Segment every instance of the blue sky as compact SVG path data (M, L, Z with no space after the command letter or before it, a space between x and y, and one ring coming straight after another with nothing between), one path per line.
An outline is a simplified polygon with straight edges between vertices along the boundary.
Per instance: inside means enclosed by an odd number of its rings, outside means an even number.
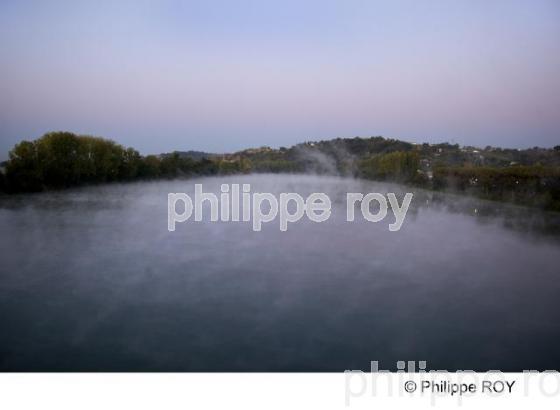
M33 139L50 130L67 130L107 137L146 153L191 149L221 152L262 145L287 146L301 141L336 137L380 135L421 142L451 141L462 144L519 147L560 145L560 2L553 0L519 1L368 1L364 0L280 1L4 1L0 2L0 158L5 158L13 145L23 139Z

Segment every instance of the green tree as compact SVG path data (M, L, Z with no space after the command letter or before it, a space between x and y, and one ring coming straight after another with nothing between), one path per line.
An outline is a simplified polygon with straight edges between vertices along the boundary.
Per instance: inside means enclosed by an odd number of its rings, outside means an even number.
M374 156L361 161L359 164L359 173L364 177L370 179L398 181L399 182L414 182L418 180L419 176L418 171L420 167L418 153L410 151L406 152L401 151L397 151L386 154Z
M9 154L9 160L6 165L6 183L9 189L17 191L37 191L42 189L43 185L43 178L37 151L37 145L33 142L27 141L23 141L17 144Z

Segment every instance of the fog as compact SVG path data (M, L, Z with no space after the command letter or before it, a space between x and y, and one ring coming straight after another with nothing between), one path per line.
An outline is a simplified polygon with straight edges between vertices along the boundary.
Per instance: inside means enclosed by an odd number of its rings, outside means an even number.
M390 232L387 224L395 222L390 212L386 220L372 224L361 218L346 222L346 192L395 192L400 200L409 187L333 177L293 175L253 175L102 186L0 199L0 330L0 371L338 371L370 368L370 361L378 360L381 368L395 370L397 360L427 360L427 369L499 370L547 369L560 367L558 315L560 283L557 264L560 248L558 216L524 208L417 190L400 232ZM260 232L253 232L251 222L184 222L173 233L167 230L167 195L171 192L194 193L194 183L202 183L205 191L219 193L220 184L251 184L251 192L296 192L305 197L314 192L326 192L332 201L332 215L327 221L318 224L304 218L281 233L276 222L265 224Z

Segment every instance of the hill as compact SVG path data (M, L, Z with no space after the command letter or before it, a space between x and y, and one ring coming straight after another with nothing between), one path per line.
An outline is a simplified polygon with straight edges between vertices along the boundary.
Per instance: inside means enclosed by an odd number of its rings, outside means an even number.
M560 211L560 145L553 148L509 149L488 146L483 148L444 143L436 144L417 144L379 136L367 138L338 138L330 140L313 141L276 149L268 147L252 148L229 154L214 154L196 151L174 152L165 154L142 156L132 148L126 148L112 141L92 136L82 136L67 132L52 132L34 141L23 141L14 147L0 174L0 189L6 193L39 191L49 189L57 189L86 184L143 179L188 177L199 175L219 175L241 173L310 173L335 175L397 182L437 190L447 190L495 200L507 201Z

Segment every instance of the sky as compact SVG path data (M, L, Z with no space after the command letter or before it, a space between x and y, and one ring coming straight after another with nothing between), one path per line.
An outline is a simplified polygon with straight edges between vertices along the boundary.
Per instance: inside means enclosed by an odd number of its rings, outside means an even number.
M381 135L416 142L451 142L463 145L518 147L560 145L560 2L556 0L501 0L413 1L335 0L68 1L0 1L0 159L4 159L15 143L40 137L46 131L63 130L106 137L147 154L189 149L223 153L258 146L288 146L304 141L344 137Z

